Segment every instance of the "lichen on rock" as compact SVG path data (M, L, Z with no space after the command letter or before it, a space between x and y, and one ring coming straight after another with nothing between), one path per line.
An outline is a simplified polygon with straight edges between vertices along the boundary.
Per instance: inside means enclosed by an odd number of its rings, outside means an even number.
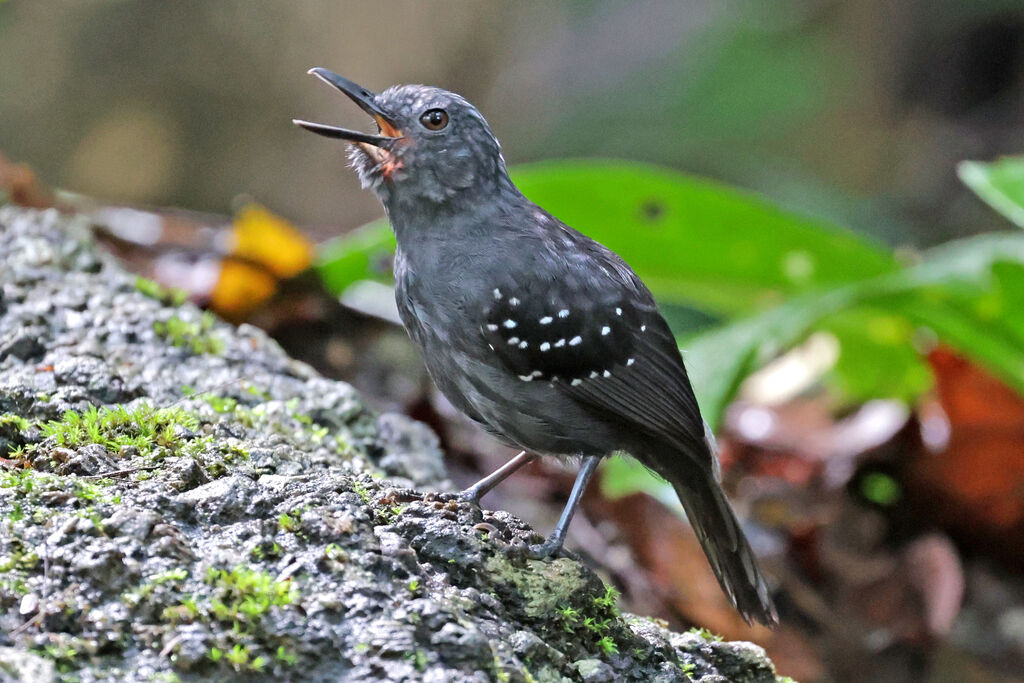
M285 355L273 341L251 326L232 327L135 279L95 247L84 219L4 206L0 216L0 680L154 681L228 679L355 681L652 681L717 680L774 681L772 665L756 645L711 642L693 634L673 634L651 621L618 613L614 595L593 572L571 559L530 560L520 551L538 536L512 515L455 501L444 472L437 441L427 428L400 415L375 415L349 385L324 378Z

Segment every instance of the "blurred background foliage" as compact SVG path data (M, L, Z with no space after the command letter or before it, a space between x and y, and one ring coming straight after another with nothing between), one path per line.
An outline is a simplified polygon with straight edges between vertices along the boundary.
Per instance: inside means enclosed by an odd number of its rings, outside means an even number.
M224 212L239 193L248 193L300 224L333 230L359 225L380 214L378 207L343 169L342 150L283 125L296 116L321 116L364 126L362 114L301 76L312 64L330 67L377 90L397 82L427 82L461 92L480 107L502 139L510 164L569 157L612 157L654 162L762 192L788 208L834 221L892 244L924 246L999 225L959 187L952 169L962 159L988 159L1010 151L1022 134L1020 44L1024 25L1019 2L1011 0L857 0L748 0L497 2L452 1L442 6L410 0L378 4L311 1L292 3L186 0L171 4L100 0L29 2L15 0L0 4L0 144L10 158L30 160L47 182L108 199Z
M303 73L322 64L376 90L399 82L425 82L458 91L479 106L500 138L518 186L546 209L621 253L649 283L677 333L705 414L721 433L727 486L775 583L784 626L775 633L747 629L724 603L662 483L623 460L609 461L569 539L621 588L628 608L763 643L784 673L806 681L1020 681L1024 663L1024 217L1024 91L1024 3L1020 0L742 0L351 2L0 1L0 152L32 167L67 207L89 213L117 253L144 275L178 287L227 317L263 325L293 354L354 383L385 408L406 410L439 430L460 484L493 467L506 455L454 416L429 385L403 334L390 325L389 258L394 242L376 201L345 167L344 148L291 127L293 116L366 128L362 112ZM487 499L548 529L573 478L539 463ZM157 216L160 241L182 259L163 261L141 235ZM20 177L0 161L0 180Z

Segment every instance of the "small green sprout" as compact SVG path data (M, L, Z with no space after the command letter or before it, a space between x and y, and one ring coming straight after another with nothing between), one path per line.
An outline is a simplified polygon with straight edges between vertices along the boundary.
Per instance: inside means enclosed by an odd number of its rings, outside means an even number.
M164 304L179 307L185 303L188 299L188 293L184 290L176 288L166 288L155 281L144 277L138 276L135 282L136 290L148 297Z
M278 525L282 530L293 533L297 532L301 527L301 512L293 513L294 514L283 513L278 516Z
M593 602L596 607L606 610L614 614L618 615L617 603L620 593L613 587L607 586L603 596L594 598Z
M179 435L178 430L191 431L198 429L199 423L196 416L178 407L156 409L144 403L130 409L122 405L98 408L92 405L85 412L66 411L60 420L52 420L42 425L42 434L60 446L74 447L94 443L102 445L113 453L118 453L122 448L133 447L143 456L148 456L161 449L172 455L178 455L185 444L185 439Z
M27 431L30 427L31 424L29 420L21 416L11 413L5 413L0 416L0 427L11 426L20 431Z
M604 636L597 641L597 645L606 656L610 656L617 655L619 652L618 646L614 641L611 636Z

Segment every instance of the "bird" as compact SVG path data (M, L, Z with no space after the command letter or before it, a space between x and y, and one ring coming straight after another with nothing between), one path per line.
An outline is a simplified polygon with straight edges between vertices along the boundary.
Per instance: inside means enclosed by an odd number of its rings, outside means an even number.
M461 95L425 85L396 85L377 93L319 66L308 72L342 92L374 120L376 134L298 119L292 123L318 134L348 142L349 161L361 184L380 200L397 240L394 262L395 294L400 317L436 386L457 409L520 453L508 463L460 494L473 503L511 474L542 455L580 462L580 469L562 515L546 542L527 549L533 558L547 558L559 552L578 502L602 458L615 453L629 454L672 485L723 591L748 623L777 624L778 618L767 584L748 541L721 488L717 451L711 430L702 417L676 341L647 286L619 255L564 223L525 197L511 181L497 138L480 112Z

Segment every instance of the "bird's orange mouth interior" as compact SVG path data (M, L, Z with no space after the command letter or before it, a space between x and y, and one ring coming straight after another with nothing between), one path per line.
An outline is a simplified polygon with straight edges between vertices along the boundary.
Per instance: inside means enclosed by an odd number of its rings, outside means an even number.
M387 120L380 116L374 116L376 123L381 134L390 137L396 138L403 137L403 134L401 130L391 125Z

